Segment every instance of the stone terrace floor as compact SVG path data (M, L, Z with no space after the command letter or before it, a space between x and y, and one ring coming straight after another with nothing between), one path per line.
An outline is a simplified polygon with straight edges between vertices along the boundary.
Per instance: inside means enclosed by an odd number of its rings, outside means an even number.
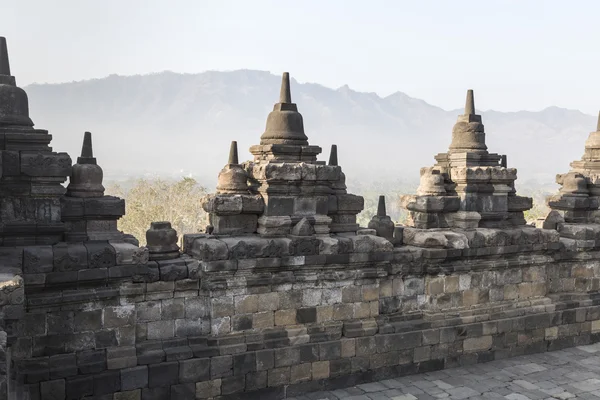
M477 400L483 399L532 400L552 399L563 400L579 398L593 400L600 400L600 343L592 345L577 347L559 351L524 356L469 366L450 369L360 385L344 389L326 392L316 392L288 399L289 400L319 400L323 399L336 400L432 400L436 399Z

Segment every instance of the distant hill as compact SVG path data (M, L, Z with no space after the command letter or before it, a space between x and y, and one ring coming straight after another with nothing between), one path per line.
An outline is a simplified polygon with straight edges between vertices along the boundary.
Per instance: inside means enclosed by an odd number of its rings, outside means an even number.
M93 131L94 150L108 178L123 178L149 173L173 176L192 173L198 180L212 188L218 173L226 161L230 140L238 140L241 159L249 159L248 147L259 142L268 113L278 98L280 77L267 72L248 70L229 72L207 72L196 74L160 73L142 76L111 76L101 79L59 84L34 84L25 88L29 95L31 115L37 127L50 130L54 137L53 146L56 151L68 151L74 159L79 154L83 131ZM420 167L433 164L435 154L446 151L451 138L451 130L461 109L447 111L399 92L383 98L373 93L356 92L346 86L335 90L313 83L300 84L292 79L292 98L304 117L306 133L310 142L323 148L322 160L327 159L331 143L338 144L340 161L350 181L417 181ZM550 107L538 112L482 112L489 151L508 155L509 166L519 168L519 183L529 180L547 184L553 183L555 174L568 171L568 162L581 157L588 133L596 127L595 117L572 110ZM464 99L457 99L458 106Z

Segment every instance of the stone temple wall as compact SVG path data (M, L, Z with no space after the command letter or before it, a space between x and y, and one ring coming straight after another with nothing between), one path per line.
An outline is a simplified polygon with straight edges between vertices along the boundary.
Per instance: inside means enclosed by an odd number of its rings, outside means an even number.
M347 191L335 144L326 163L316 159L322 148L309 144L297 105L292 103L289 74L283 74L280 98L269 115L259 144L250 148L254 160L239 163L236 142L220 175L216 192L198 200L211 217L205 233L184 235L182 250L168 221L151 222L145 247L116 227L125 210L124 200L104 195L103 172L93 153L91 132L84 133L81 155L74 165L68 155L51 151L49 132L32 128L26 95L10 72L5 39L0 40L0 400L103 400L282 399L315 390L347 387L358 383L586 344L600 341L600 243L599 204L600 126L590 135L582 161L574 162L572 171L558 177L562 191L548 200L552 211L534 227L526 225L523 212L531 208L532 200L515 194L516 169L507 167L507 156L487 152L482 116L476 114L473 91L468 91L465 113L458 117L448 151L435 156L436 165L421 169L421 184L416 194L401 197L411 218L405 227L387 217L384 197L366 229L356 224L356 215L363 209L364 199Z
M600 286L600 254L596 251L569 251L557 240L549 246L536 243L503 244L487 248L489 254L464 256L463 252L427 252L411 246L392 247L382 239L368 235L354 237L341 253L331 246L324 254L294 255L287 240L278 240L283 253L275 257L257 257L272 241L264 240L263 248L254 238L251 254L235 254L222 240L200 236L188 239L185 251L201 259L188 256L129 268L131 273L119 273L75 289L54 282L26 293L26 313L7 326L12 341L13 378L31 398L103 399L284 398L306 391L347 386L361 382L590 343L600 339L600 303L594 294Z

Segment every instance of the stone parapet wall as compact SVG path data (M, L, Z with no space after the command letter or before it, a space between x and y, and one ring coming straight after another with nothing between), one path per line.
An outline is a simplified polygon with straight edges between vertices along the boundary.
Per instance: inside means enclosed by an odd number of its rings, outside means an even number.
M500 252L468 257L448 249L426 249L407 246L392 248L384 245L384 239L365 234L339 240L354 242L353 252L333 254L294 255L291 239L246 238L252 250L263 252L255 243L275 241L288 246L288 253L273 257L231 259L232 249L240 244L199 235L186 238L186 252L200 251L208 240L214 248L226 242L227 260L223 252L204 251L204 261L183 254L182 258L122 266L125 272L96 282L86 281L77 288L57 284L26 287L26 314L7 325L15 382L33 398L108 399L283 398L308 390L347 386L360 382L598 341L600 328L600 303L595 294L600 286L600 253L593 251L571 251L559 241L551 250Z

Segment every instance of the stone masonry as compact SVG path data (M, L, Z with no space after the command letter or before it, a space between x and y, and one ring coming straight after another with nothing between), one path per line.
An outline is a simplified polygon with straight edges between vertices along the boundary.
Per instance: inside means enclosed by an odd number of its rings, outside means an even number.
M147 232L147 247L139 247L136 239L117 230L116 221L124 214L124 200L104 195L102 169L93 154L91 133L84 133L82 152L74 166L67 154L51 152L48 132L32 129L25 92L17 87L9 68L6 40L0 39L0 203L0 399L37 400L282 399L384 379L600 342L600 236L592 235L598 204L594 191L593 166L600 161L591 138L575 178L564 179L565 206L537 228L525 225L522 212L531 207L531 200L515 195L516 170L506 167L506 157L488 152L481 117L475 113L472 91L468 93L466 109L454 127L449 151L436 156L436 165L422 170L418 194L402 199L413 217L409 226L396 225L386 213L384 197L367 228L358 227L356 216L363 208L363 198L348 193L335 144L326 163L316 160L322 149L309 143L297 105L292 102L289 73L283 74L280 98L269 115L259 144L250 148L254 160L240 162L235 141L218 179L217 192L199 200L211 218L206 233L185 235L180 249L177 234L168 221L153 221ZM588 198L584 208L571 198ZM67 190L60 184L70 177Z

